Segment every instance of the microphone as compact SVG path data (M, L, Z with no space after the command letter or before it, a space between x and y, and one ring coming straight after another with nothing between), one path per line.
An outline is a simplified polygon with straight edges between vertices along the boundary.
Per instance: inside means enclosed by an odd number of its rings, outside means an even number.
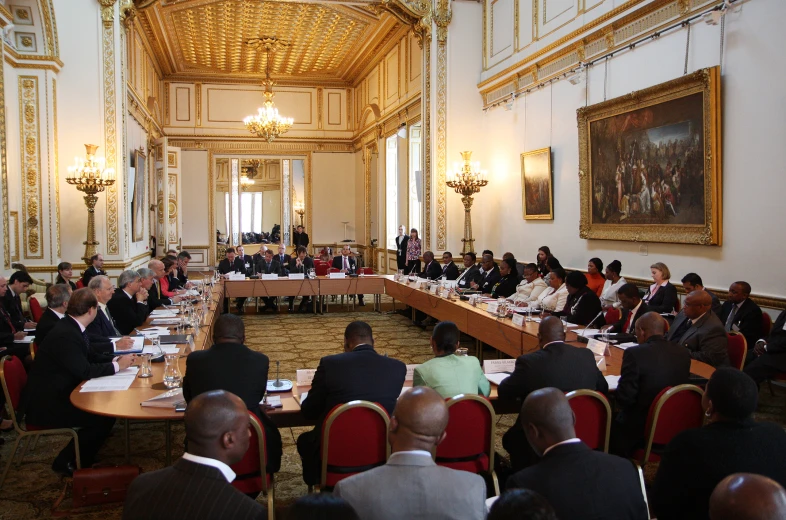
M588 325L586 325L580 336L585 337L586 330L603 314L603 310L601 310L591 321Z
M417 264L414 264L413 267L409 273L409 275L412 275L415 270L417 266Z
M280 369L280 361L276 361L277 370L277 374L275 382L273 384L274 387L278 388L283 386L283 384L280 379L280 373L279 375Z

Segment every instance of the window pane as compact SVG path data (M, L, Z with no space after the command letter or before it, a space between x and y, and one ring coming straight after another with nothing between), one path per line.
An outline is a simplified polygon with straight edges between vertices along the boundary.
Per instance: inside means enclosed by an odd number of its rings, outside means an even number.
M410 127L409 136L409 144L410 148L409 161L409 180L408 184L409 208L409 228L415 228L421 231L424 227L423 215L424 213L423 179L421 163L421 126L419 123Z
M241 193L241 228L242 232L248 232L251 230L252 212L252 193L245 193Z
M254 208L253 231L256 233L262 233L262 209L263 202L262 193L254 193Z
M398 218L397 220L398 198L398 177L397 136L393 135L387 139L386 154L386 231L387 239L386 241L388 249L396 249L395 237L397 236Z

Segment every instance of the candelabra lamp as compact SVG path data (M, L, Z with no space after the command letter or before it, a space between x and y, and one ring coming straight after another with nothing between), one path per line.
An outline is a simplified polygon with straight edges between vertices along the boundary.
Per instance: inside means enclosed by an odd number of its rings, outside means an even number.
M105 168L105 158L96 156L98 145L85 144L86 152L86 158L75 157L75 165L68 168L67 183L75 186L77 190L85 193L84 200L88 210L87 239L84 243L85 251L83 258L86 264L90 266L90 258L96 254L98 242L95 238L95 223L94 216L95 206L98 199L96 195L115 183L115 173L113 168Z
M294 209L295 213L299 216L300 220L300 225L304 227L304 220L305 208L303 200L299 200L294 203Z
M472 235L471 212L471 208L473 201L473 195L479 192L481 188L488 184L485 171L480 170L480 163L476 162L472 163L470 160L472 152L470 151L460 152L463 160L463 165L454 164L454 169L446 182L447 186L454 189L456 193L462 196L461 200L464 206L465 210L464 233L462 255L470 252L474 252L474 239Z

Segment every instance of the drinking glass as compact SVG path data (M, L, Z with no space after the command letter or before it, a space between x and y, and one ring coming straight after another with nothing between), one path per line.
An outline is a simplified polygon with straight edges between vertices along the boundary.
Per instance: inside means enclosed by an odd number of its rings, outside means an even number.
M151 359L156 359L162 356L163 352L160 345L160 337L156 334L150 336L151 346L152 356L151 354Z
M179 354L166 354L165 356L164 380L163 381L166 388L171 389L179 387L182 381L182 375L179 369L178 361L179 357Z
M468 348L462 347L455 349L455 355L458 356L468 356Z
M148 378L152 377L152 369L151 362L152 354L140 354L141 363L139 367L138 378Z
M559 319L561 319L563 325L563 329L566 334L568 330L568 325L567 318L566 316L563 316Z

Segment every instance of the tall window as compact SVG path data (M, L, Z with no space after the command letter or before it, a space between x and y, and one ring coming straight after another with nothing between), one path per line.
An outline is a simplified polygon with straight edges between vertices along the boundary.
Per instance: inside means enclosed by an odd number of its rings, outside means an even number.
M394 133L394 135L386 139L386 241L388 249L396 249L396 244L395 239L397 235L398 219L398 152L397 137Z
M424 228L424 222L423 218L424 214L424 191L421 161L421 123L410 126L408 134L409 138L408 198L409 196L409 228L415 228L422 232Z
M241 231L246 232L262 233L263 199L263 192L242 192L240 196L240 207ZM226 197L226 224L229 225L230 214L229 207L229 195L227 192Z

